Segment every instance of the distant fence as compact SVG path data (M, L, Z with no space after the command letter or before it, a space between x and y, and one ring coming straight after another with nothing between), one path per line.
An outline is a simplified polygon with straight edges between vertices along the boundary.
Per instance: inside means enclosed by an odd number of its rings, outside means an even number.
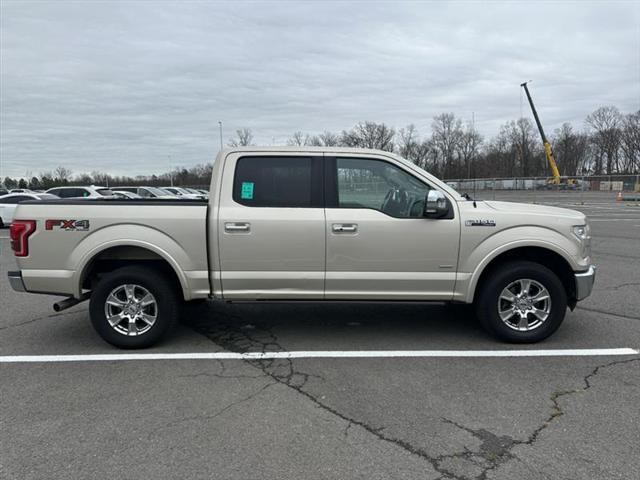
M493 178L461 179L449 179L444 181L455 189L467 191L474 190L526 190L559 191L574 190L613 192L640 192L640 175L605 175L601 176L582 176L562 177L559 185L550 184L550 177L515 177Z
M495 178L461 179L448 179L444 181L460 192L478 195L485 199L498 196L502 196L507 192L517 192L526 193L530 196L543 198L546 193L557 192L578 193L583 194L590 191L592 196L597 192L605 197L610 196L616 196L620 193L629 194L635 198L640 195L640 175L614 175L588 176L581 176L561 177L561 184L552 184L549 177L517 177Z

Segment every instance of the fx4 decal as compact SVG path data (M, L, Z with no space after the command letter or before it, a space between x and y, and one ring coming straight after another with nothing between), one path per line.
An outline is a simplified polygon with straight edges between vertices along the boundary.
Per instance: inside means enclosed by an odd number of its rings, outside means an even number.
M89 230L90 225L88 220L69 220L47 219L45 222L45 230L52 230L55 228L59 228L60 230L71 231L85 231Z

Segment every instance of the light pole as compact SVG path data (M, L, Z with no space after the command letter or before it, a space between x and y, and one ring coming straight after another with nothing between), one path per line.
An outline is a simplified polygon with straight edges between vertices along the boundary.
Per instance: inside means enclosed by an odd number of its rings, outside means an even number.
M220 134L220 148L222 151L223 147L223 138L222 125L222 121L218 121Z
M170 171L169 169L170 180L170 184L172 188L173 186L173 174L171 162L171 157L172 156L168 155L169 165Z

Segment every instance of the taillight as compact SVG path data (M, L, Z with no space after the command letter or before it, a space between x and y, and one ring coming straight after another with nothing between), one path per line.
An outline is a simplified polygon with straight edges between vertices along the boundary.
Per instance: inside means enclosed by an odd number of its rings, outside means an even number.
M10 243L16 257L24 257L28 255L28 237L36 231L36 220L13 220L13 221L10 227Z

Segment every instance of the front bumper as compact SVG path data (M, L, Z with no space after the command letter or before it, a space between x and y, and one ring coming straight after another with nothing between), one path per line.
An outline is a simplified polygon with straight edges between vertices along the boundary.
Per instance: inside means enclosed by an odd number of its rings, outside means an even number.
M21 271L9 271L8 274L9 282L11 286L14 291L23 292L27 291L23 281Z
M595 281L596 271L596 267L592 265L587 271L583 272L575 273L575 282L576 302L584 299L590 295Z

